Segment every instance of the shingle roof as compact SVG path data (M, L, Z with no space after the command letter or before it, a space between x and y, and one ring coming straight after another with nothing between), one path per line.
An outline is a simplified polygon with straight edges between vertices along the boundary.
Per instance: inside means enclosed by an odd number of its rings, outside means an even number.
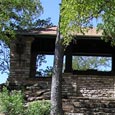
M46 28L34 29L29 31L25 31L17 32L24 35L56 35L57 31L57 27L52 27L50 28ZM96 28L92 28L87 31L89 32L85 32L85 35L84 35L81 33L75 33L75 35L82 36L93 36L97 37L98 36L102 36L102 31L98 32L97 33Z
M85 35L84 35L81 33L76 33L76 35L86 36L96 36L94 37L98 36L102 36L102 31L97 32L96 28L91 28L87 31L89 32L85 32Z

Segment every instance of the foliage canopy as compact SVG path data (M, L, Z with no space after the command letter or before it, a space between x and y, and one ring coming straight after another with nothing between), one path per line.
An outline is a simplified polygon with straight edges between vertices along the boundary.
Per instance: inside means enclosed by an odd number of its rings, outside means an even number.
M61 10L60 13L61 11L60 17L61 15L60 27L60 31L63 36L65 40L64 41L65 44L68 44L71 40L72 39L72 33L76 32L79 33L83 33L88 30L88 28L92 27L92 20L96 19L97 21L98 19L100 20L97 24L97 30L103 30L102 34L104 39L107 41L111 39L112 43L112 45L114 45L115 37L115 9L114 4L115 6L115 0L70 0L72 1L66 0L62 0ZM71 38L71 39L67 39L70 38ZM109 37L110 39L108 39Z
M38 18L41 13L42 13L43 9L41 5L40 0L0 0L0 39L6 41L4 42L9 42L11 38L14 38L14 30L25 29L29 28ZM10 34L10 38L9 36Z

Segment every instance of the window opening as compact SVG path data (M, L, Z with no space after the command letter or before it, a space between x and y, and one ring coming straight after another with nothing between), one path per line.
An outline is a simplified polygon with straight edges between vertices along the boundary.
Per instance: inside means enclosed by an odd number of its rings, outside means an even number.
M35 77L51 77L52 75L53 65L54 55L39 55L37 56L36 67L36 73Z
M36 65L36 73L35 77L51 77L52 75L53 69L54 55L39 55L37 56ZM65 55L63 61L63 66L62 73L64 73L65 63L64 65L65 61Z
M95 71L93 70L98 71L111 71L112 69L112 58L111 57L107 57L95 56L72 56L72 69L75 70L85 70L83 71L88 70L92 70Z

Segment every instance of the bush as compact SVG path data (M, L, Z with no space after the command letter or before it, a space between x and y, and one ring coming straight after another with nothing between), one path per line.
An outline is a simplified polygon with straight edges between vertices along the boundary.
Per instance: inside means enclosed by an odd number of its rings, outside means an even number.
M41 100L43 101L37 101L29 103L27 110L27 115L50 115L50 102L45 100Z
M15 91L15 90L9 93L9 90L8 92L7 88L4 87L2 92L0 94L0 112L5 113L7 115L23 115L24 113L24 106L23 102L24 102L22 93L20 92L22 91Z
M11 92L8 91L7 88L4 87L2 92L0 94L0 112L4 113L6 115L49 115L50 113L50 102L45 100L41 101L37 101L29 103L27 107L24 106L24 102L23 95L21 92L22 91L17 91L15 90Z

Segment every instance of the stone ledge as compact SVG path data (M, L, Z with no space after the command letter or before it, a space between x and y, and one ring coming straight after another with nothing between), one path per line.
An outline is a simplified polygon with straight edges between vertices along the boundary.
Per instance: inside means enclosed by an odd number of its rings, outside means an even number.
M109 100L115 101L115 97L74 97L70 96L69 99L78 99L91 100L108 100L111 101Z

